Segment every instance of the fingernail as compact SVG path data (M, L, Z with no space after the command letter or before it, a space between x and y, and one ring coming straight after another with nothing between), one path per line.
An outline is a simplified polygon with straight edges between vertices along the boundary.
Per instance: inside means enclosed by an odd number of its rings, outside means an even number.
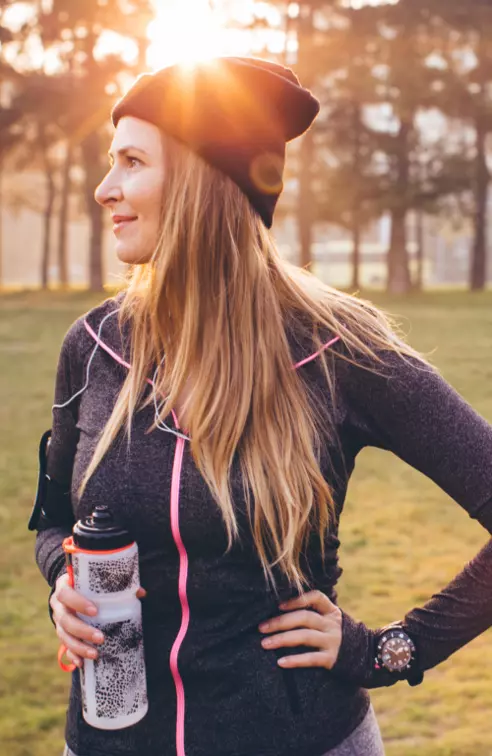
M279 608L282 609L283 609L287 608L287 604L285 603L281 603L280 605L279 603Z
M92 636L94 641L101 642L104 640L104 637L101 631L95 631Z
M269 628L269 623L267 622L259 625L259 630L262 632L267 631Z
M286 664L287 660L286 658L281 658L279 659L278 660L278 664L282 666Z
M92 658L96 658L97 656L97 651L94 649L92 649L88 651L88 655Z
M267 647L271 645L272 643L271 639L268 638L261 640L262 646Z
M96 607L93 605L87 605L86 609L86 613L90 615L94 615L98 613L97 607Z

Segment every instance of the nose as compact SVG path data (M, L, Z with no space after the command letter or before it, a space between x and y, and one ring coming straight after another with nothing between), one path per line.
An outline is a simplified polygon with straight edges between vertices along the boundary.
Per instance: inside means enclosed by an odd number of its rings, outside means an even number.
M110 170L96 188L94 193L94 197L97 203L103 206L107 206L122 199L122 192L120 187L112 170Z

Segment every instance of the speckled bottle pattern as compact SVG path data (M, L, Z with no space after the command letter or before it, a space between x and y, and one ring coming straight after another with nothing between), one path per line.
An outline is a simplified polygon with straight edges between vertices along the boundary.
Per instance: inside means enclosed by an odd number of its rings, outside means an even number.
M138 546L129 533L116 524L109 509L104 505L98 505L89 517L74 526L72 537L64 545L73 573L74 588L98 607L98 614L94 617L79 615L84 621L101 630L105 639L103 644L94 644L98 651L97 660L85 659L80 675L83 718L92 726L102 729L115 730L133 725L145 716L148 706L141 605L135 594L140 586L139 571Z

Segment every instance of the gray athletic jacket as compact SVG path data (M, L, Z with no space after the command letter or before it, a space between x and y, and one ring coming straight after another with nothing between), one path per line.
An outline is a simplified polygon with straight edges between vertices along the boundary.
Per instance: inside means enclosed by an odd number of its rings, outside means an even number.
M152 406L136 414L129 455L122 434L101 463L80 501L75 493L93 452L98 434L108 419L128 369L128 333L121 333L117 324L118 297L107 300L74 323L63 341L56 379L55 402L61 404L84 386L88 362L98 341L86 390L64 409L54 409L48 472L70 496L73 520L88 516L97 503L106 502L139 543L141 583L148 593L142 603L149 703L149 713L136 725L116 732L91 728L82 717L79 671L73 672L65 739L77 756L319 756L343 741L365 717L370 701L366 688L390 685L397 679L388 671L374 669L374 632L343 612L343 641L335 668L281 669L276 658L300 649L263 650L258 623L279 613L277 597L267 589L248 526L237 459L230 476L242 538L225 556L227 542L220 513L189 452L188 442L171 432L145 433L154 419ZM390 354L385 376L376 376L337 357L344 345L338 340L326 352L336 383L336 403L330 407L320 365L308 333L300 326L288 333L293 360L320 411L334 418L340 445L327 443L321 455L321 469L333 487L339 520L356 456L365 445L390 450L435 482L492 534L492 428L436 372L423 372ZM492 540L442 592L432 597L424 607L411 610L402 621L417 644L422 671L434 666L492 625ZM312 584L336 602L335 586L341 574L338 557L338 526L327 537L324 564L314 537L305 558ZM65 569L62 540L71 530L48 521L36 537L36 562L51 587ZM291 597L293 590L280 579L280 598ZM178 429L171 414L166 421L171 430ZM437 535L429 529L429 549Z

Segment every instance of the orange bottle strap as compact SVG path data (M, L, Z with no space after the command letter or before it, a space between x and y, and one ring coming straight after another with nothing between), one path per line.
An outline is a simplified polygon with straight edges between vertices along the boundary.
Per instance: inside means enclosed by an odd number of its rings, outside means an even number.
M57 655L59 667L65 672L72 672L76 669L76 665L74 663L66 664L62 661L62 656L67 652L67 647L63 644L61 644L58 650L58 655Z

